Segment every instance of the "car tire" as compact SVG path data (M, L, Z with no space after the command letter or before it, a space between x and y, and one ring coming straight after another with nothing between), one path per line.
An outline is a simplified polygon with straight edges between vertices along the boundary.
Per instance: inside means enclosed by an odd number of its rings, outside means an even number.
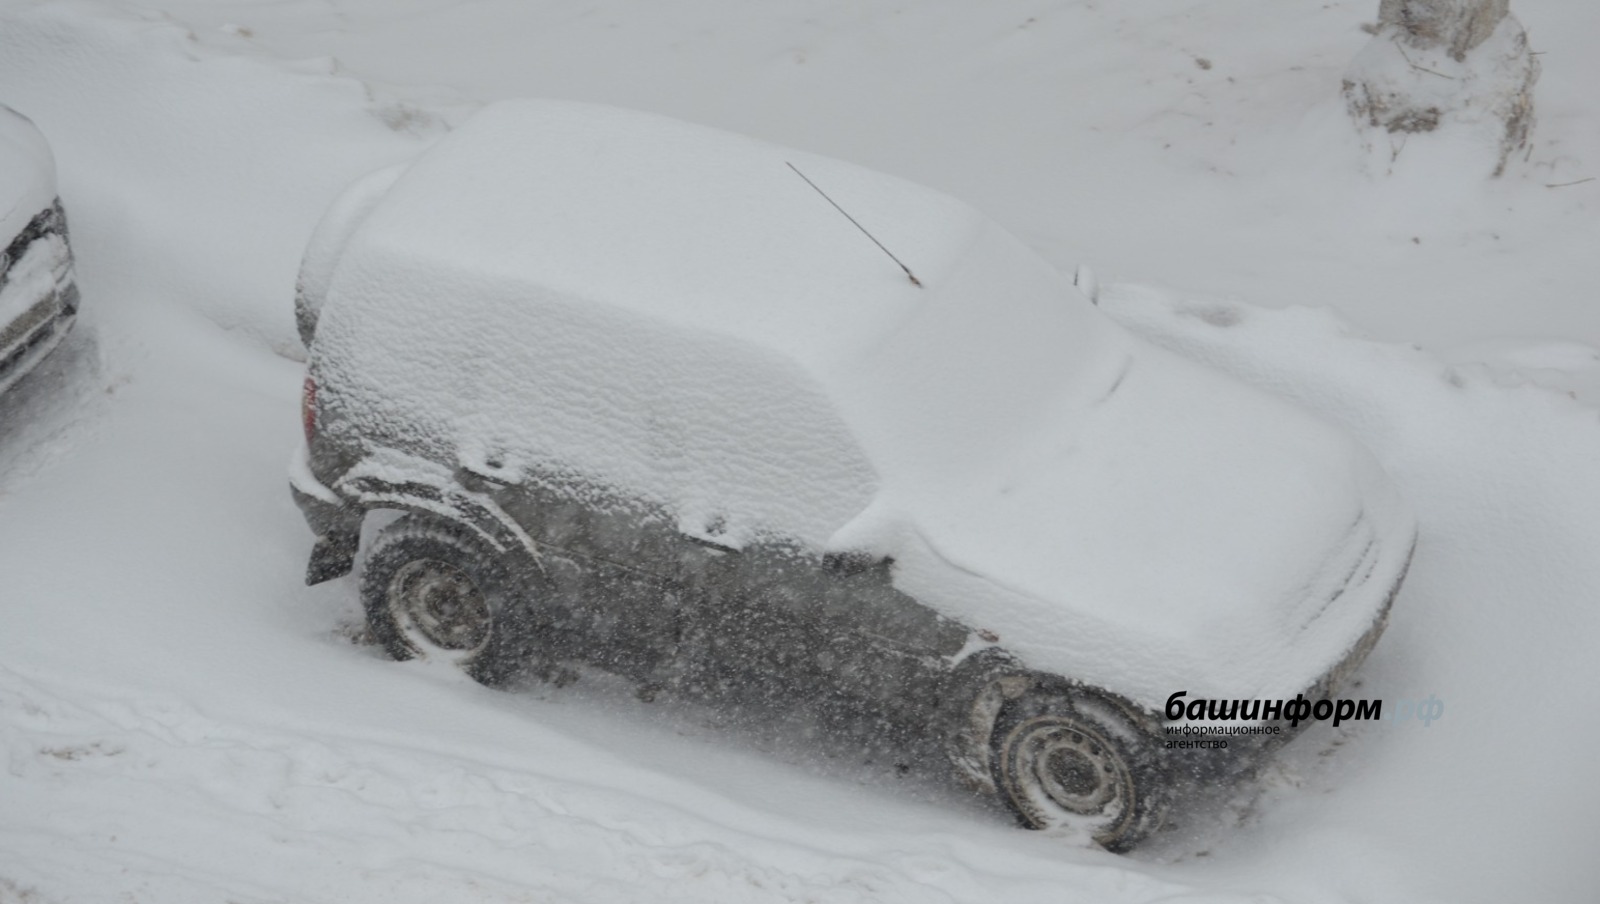
M1121 853L1132 849L1159 827L1165 816L1170 793L1159 765L1155 739L1140 730L1125 706L1104 695L1086 690L1036 689L1006 704L996 721L991 743L991 767L998 794L1024 827L1043 830L1060 829L1086 835L1109 851Z
M362 573L361 594L370 630L392 658L400 661L419 659L452 663L484 685L502 686L524 669L529 661L521 616L532 593L528 579L515 575L500 554L459 525L411 514L387 526L374 541Z

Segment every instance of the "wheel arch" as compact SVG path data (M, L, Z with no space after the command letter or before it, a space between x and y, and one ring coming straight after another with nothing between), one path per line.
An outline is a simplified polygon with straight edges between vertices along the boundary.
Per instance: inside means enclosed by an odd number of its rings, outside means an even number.
M988 647L963 659L951 673L946 716L947 752L958 778L975 790L992 795L1001 793L992 776L993 732L1005 706L1030 694L1055 694L1095 707L1107 707L1148 739L1160 738L1161 724L1157 714L1143 710L1117 693L1057 675L1030 669L1010 653L998 647Z
M343 501L337 518L326 518L308 568L307 584L314 584L352 572L362 525L372 512L393 511L447 521L468 530L498 554L527 557L542 569L541 550L529 533L494 500L490 488L474 475L458 476L432 462L409 455L390 454L365 458L335 482L333 492ZM468 487L467 483L485 487L481 490Z
M1077 830L1090 830L1095 841L1115 854L1137 846L1163 825L1174 801L1171 766L1159 747L1163 726L1158 714L1142 709L1115 692L1051 674L1032 673L1022 688L1002 701L991 729L989 759L996 795L1025 827L1036 829L1075 825ZM1054 745L1074 749L1091 764L1100 764L1089 774L1102 776L1093 799L1078 798L1077 805L1096 808L1122 800L1116 810L1082 809L1056 795L1059 790L1072 796L1089 795L1088 789L1050 789L1051 781L1035 770Z

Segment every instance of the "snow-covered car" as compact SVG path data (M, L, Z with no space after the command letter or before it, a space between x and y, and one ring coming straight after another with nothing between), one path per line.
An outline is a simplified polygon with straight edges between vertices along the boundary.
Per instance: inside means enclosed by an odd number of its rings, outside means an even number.
M0 103L0 241L6 242L0 253L0 392L12 386L60 342L76 319L78 296L64 215L56 193L54 160L48 145L30 119Z
M801 709L822 724L932 742L969 784L1002 798L1028 827L1068 827L1114 850L1129 849L1163 821L1178 767L1163 754L1164 705L1174 692L1219 699L1328 695L1375 643L1409 558L1414 524L1374 459L1346 435L1282 401L1131 337L1016 238L951 197L855 166L653 116L579 104L520 101L493 104L410 163L364 177L335 203L310 240L295 303L310 361L303 396L304 441L290 465L293 494L315 535L308 584L350 573L369 512L402 511L367 547L360 590L371 631L393 657L453 661L487 684L596 666L656 690L745 706Z

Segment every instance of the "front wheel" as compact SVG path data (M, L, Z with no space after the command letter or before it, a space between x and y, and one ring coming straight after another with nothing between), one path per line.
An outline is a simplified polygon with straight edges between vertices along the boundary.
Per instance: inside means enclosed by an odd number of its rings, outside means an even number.
M522 584L506 567L499 555L465 530L448 522L411 515L394 522L382 531L374 543L363 570L361 594L370 630L394 660L420 659L453 663L483 684L500 686L512 677L522 665L514 616L522 603Z
M1085 834L1111 852L1129 851L1158 827L1165 816L1169 793L1157 764L1154 741L1138 728L1123 707L1104 696L1087 691L1040 691L1007 703L996 722L992 739L991 767L999 794L1025 827L1036 829L1064 829Z

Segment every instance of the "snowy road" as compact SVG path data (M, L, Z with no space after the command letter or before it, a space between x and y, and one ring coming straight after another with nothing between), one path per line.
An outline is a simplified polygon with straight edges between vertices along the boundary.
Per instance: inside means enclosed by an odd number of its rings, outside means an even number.
M1600 418L1561 393L1502 386L1504 369L1448 365L1408 346L1371 343L1326 312L1205 300L1112 285L1103 306L1138 332L1290 397L1357 432L1392 472L1419 512L1424 537L1390 630L1365 669L1362 697L1445 700L1444 718L1312 731L1290 748L1260 798L1215 818L1194 818L1141 856L1119 858L1012 829L999 811L797 733L723 726L694 708L641 704L616 689L588 685L502 694L423 666L395 664L349 639L357 608L349 579L310 589L299 583L310 538L284 486L301 376L289 307L298 254L322 206L352 176L414 153L471 105L447 91L377 89L315 63L286 63L208 23L205 40L123 4L9 2L0 12L0 99L28 112L54 142L80 263L85 317L65 351L0 408L0 902L902 901L1337 902L1588 901L1600 878L1590 847L1600 832L1600 786L1591 773L1600 727L1584 718L1600 621ZM1549 273L1555 288L1595 285L1590 258L1541 246L1528 226L1505 268ZM1327 253L1314 232L1279 246L1275 279ZM856 159L926 180L888 142ZM1567 110L1566 135L1594 134L1600 112ZM1131 278L1159 249L1124 252L1114 271ZM241 16L272 4L215 4ZM1600 334L1572 328L1562 337L1594 344ZM1383 325L1403 335L1415 311ZM1365 297L1363 310L1402 301ZM494 4L469 7L494 22Z

